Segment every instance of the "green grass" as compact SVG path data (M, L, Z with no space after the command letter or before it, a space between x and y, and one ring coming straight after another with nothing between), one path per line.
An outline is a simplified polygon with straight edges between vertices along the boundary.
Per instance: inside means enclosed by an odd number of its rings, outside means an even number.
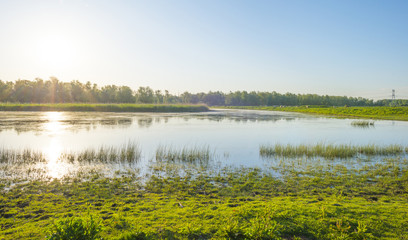
M379 146L375 145L363 145L359 146L353 145L334 145L330 144L300 145L293 145L289 144L285 145L279 144L273 145L260 145L260 155L263 157L299 157L303 156L310 157L323 157L328 159L341 158L349 158L356 157L361 155L370 156L376 156L393 155L402 154L406 153L404 147L400 145Z
M258 110L277 111L296 112L314 114L331 116L343 118L353 118L374 119L391 120L395 120L408 121L408 107L332 107L316 106L282 107L256 107L249 106L245 107L224 107L222 108L237 109L245 109Z
M156 165L152 165L149 172L141 173L136 169L124 169L111 176L105 176L97 172L55 179L43 179L31 180L26 178L10 180L0 177L0 239L66 239L70 237L88 239L276 239L408 239L408 160L400 157L382 157L381 161L356 168L345 164L332 164L332 161L316 161L306 158L301 164L296 160L284 159L262 169L241 167L216 169L199 167L187 164L175 164L170 161L161 161ZM297 163L301 167L294 167Z
M362 120L358 120L356 121L352 121L351 124L352 126L366 128L374 126L374 122L370 121Z
M189 105L167 104L95 104L77 103L55 104L30 104L8 103L0 103L0 111L69 111L104 112L204 112L209 110L207 106L203 105Z
M126 162L130 163L139 161L141 157L141 150L138 144L132 143L128 143L118 147L105 147L103 146L98 149L87 149L76 152L62 152L58 158L58 162L83 163L115 163ZM50 160L44 153L29 149L15 150L2 148L0 151L0 163L15 164L27 164L44 163Z
M208 146L206 147L184 147L181 149L176 149L172 147L166 146L159 146L156 151L156 156L155 154L156 161L180 162L183 163L196 163L205 164L209 162L209 161L214 155L210 150Z

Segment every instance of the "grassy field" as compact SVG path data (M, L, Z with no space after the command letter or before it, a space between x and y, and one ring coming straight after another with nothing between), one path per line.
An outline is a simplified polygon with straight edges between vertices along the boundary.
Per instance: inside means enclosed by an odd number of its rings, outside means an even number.
M391 120L395 120L408 121L408 107L325 107L313 106L305 107L307 106L291 107L268 107L246 106L244 107L224 107L222 108L237 109L244 109L259 110L276 111L297 112L313 114L324 115L345 118L355 118L374 119Z
M4 103L0 103L0 111L75 111L116 112L204 112L209 110L208 106L202 105L188 105L166 104L87 104L77 103L55 104L26 104Z
M148 174L142 174L136 169L124 169L111 176L106 176L96 171L55 179L28 179L23 177L19 180L0 179L0 239L85 239L356 239L408 239L408 160L401 157L384 157L375 164L363 162L356 167L351 166L348 159L334 164L330 161L312 161L307 157L281 160L261 169L243 167L218 169L206 168L199 165L175 164L167 157L189 155L207 158L208 148L196 148L183 150L159 148L157 154L161 160L152 164Z

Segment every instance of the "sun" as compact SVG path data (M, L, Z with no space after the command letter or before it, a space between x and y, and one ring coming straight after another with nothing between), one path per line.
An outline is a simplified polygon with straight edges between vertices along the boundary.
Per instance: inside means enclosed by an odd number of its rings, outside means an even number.
M75 45L71 38L62 34L55 34L51 33L40 37L37 43L37 62L41 67L45 69L57 71L62 70L68 68L72 65L75 60L75 54L76 50Z

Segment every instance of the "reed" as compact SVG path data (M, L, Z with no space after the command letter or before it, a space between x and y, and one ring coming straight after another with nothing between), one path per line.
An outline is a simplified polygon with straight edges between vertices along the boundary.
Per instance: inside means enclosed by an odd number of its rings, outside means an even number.
M358 121L352 121L351 124L352 126L366 128L371 127L369 126L374 126L374 122L372 121L360 120L356 120Z
M173 147L163 146L159 146L156 151L155 157L157 161L180 162L185 163L206 163L210 160L213 155L210 151L209 146L199 147L184 147L181 149L174 149Z
M72 153L65 156L65 159L69 158L71 162L75 161L80 162L85 162L90 163L94 162L105 163L113 163L126 162L130 163L139 161L141 157L141 150L138 144L133 143L129 143L119 147L107 147L101 146L98 150L92 149L87 149L78 153Z
M29 149L20 149L22 150L8 149L3 148L1 149L0 150L0 163L14 164L15 163L31 163L46 162L46 158L44 154L42 152L36 151Z
M296 145L289 145L276 144L271 146L263 145L260 146L260 155L263 157L272 157L276 156L285 157L298 157L302 156L311 157L323 157L328 159L341 158L349 158L359 156L357 155L376 156L393 155L402 154L406 153L406 147L404 150L404 147L399 145L379 146L375 145L363 145L359 146L355 145L334 145L330 144L302 145L304 144Z
M128 143L118 147L105 147L103 146L98 149L93 149L91 148L76 152L62 152L58 158L53 160L64 161L72 163L76 162L81 163L117 163L124 162L131 163L138 162L141 157L141 150L138 144L132 143ZM0 151L0 163L13 164L42 163L49 161L48 157L42 152L29 149L15 150L2 148Z
M374 119L393 120L408 121L408 107L404 106L405 107L337 107L315 106L306 106L288 107L290 106L282 107L273 107L269 106L265 107L261 106L235 106L233 107L225 107L223 108L240 109L260 110L271 111L275 111L296 112L312 114L332 116L342 118Z

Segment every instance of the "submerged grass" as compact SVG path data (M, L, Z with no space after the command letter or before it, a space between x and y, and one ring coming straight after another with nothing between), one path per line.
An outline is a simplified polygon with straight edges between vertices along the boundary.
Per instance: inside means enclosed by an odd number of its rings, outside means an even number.
M75 111L98 112L202 112L209 111L209 108L205 105L192 105L184 104L186 105L176 104L97 104L75 103L46 104L30 104L8 103L0 103L0 111Z
M269 146L265 145L260 145L260 155L263 157L297 157L301 156L312 157L323 157L328 159L341 158L350 158L355 157L360 155L373 156L378 156L403 154L406 153L406 148L400 145L379 146L375 145L361 145L363 146L347 145L318 144L314 145L293 145L289 144L285 145L279 144Z

